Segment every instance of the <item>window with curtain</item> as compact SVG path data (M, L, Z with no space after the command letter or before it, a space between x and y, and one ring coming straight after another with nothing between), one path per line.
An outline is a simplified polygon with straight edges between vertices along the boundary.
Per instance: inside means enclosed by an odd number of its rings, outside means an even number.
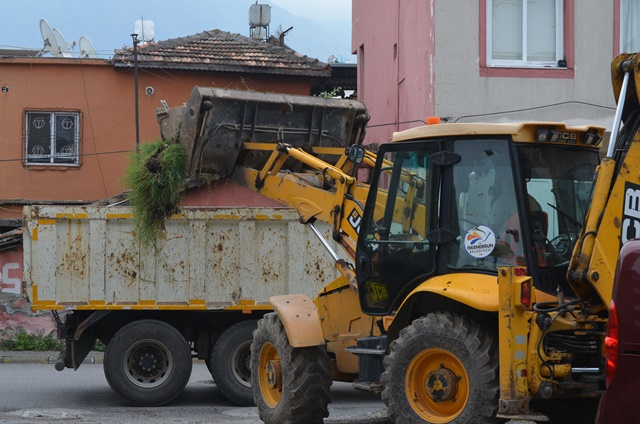
M621 0L621 17L620 21L621 35L620 33L621 52L631 53L640 51L640 0Z
M487 36L487 66L526 67L564 67L564 55L563 0L487 0Z

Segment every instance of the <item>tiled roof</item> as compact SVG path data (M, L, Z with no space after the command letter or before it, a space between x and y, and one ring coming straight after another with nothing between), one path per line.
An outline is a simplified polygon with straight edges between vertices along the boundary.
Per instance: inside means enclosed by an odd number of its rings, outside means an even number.
M138 46L138 68L156 68L182 70L215 71L313 76L328 77L331 73L328 65L316 59L301 55L288 48L275 46L266 42L252 39L241 35L218 30L212 30L189 36ZM133 68L133 47L114 52L113 63L116 68Z

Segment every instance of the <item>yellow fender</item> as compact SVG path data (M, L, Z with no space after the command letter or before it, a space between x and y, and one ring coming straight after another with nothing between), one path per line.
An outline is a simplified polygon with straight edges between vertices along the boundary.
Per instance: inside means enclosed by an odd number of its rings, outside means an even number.
M272 296L268 301L278 315L285 329L290 346L297 348L324 345L325 341L316 305L309 296L302 294Z
M403 302L399 309L400 312L406 303L415 295L421 293L433 293L450 299L478 310L490 312L497 312L499 308L498 281L497 277L489 275L475 274L457 273L433 277L427 280L416 287Z

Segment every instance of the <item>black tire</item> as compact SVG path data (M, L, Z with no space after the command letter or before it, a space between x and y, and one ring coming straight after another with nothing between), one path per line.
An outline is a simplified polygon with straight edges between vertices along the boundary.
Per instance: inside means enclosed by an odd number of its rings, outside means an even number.
M109 342L104 357L104 372L110 387L125 401L136 406L158 406L168 403L180 394L190 378L192 367L191 349L182 334L169 324L154 320L140 320L128 324L120 329Z
M260 320L256 329L251 349L251 364L253 392L260 419L266 424L309 424L322 423L324 418L328 416L328 405L331 401L330 388L332 383L329 372L329 359L324 346L297 348L291 347L281 320L275 313L269 313Z
M445 423L460 424L464 423L485 424L496 422L499 391L497 344L492 332L487 331L468 317L448 312L436 312L417 319L409 326L403 329L396 340L390 344L390 353L384 359L385 370L380 378L384 388L382 395L390 421L398 424L419 423Z
M211 373L217 386L225 397L237 404L243 406L254 406L253 392L251 386L251 372L250 363L251 351L250 347L253 339L253 333L257 326L257 321L251 320L236 323L223 332L214 345L209 361Z

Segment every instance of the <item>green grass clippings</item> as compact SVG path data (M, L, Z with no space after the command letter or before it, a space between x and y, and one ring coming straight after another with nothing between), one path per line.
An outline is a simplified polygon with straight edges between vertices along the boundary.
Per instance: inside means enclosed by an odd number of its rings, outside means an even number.
M124 183L131 189L129 196L129 203L133 210L136 236L142 245L155 247L164 230L164 220L171 215L180 212L179 203L185 188L186 170L186 153L184 147L179 143L160 141L140 144L139 151L131 155L128 169L125 175Z

